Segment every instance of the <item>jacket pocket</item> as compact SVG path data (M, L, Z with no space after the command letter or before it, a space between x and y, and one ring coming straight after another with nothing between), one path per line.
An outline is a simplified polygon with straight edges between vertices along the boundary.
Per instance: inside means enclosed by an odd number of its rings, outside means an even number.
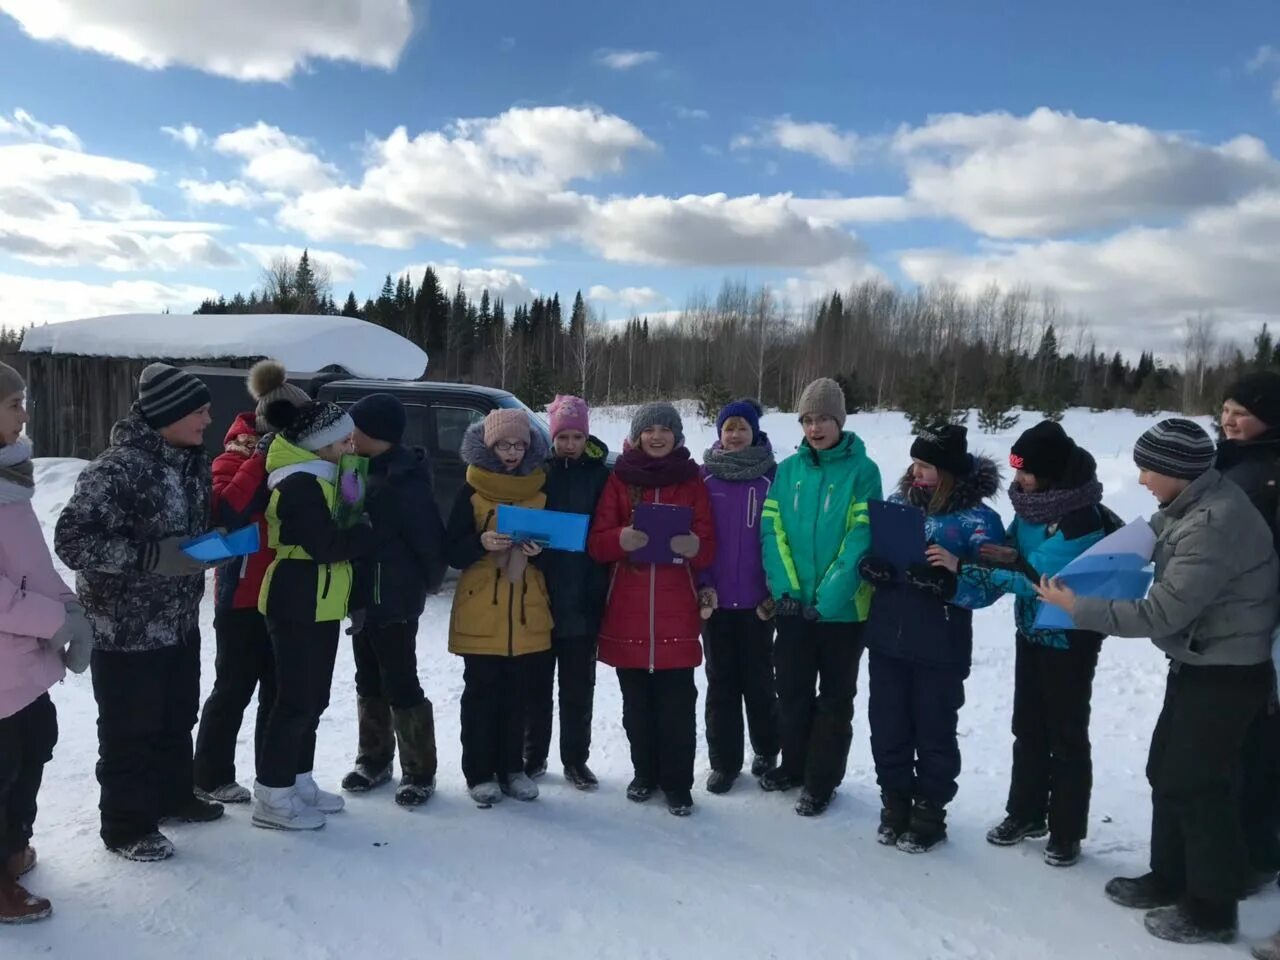
M457 587L451 617L451 630L459 635L475 637L496 637L498 626L499 603L494 600L492 566L478 565L465 572Z

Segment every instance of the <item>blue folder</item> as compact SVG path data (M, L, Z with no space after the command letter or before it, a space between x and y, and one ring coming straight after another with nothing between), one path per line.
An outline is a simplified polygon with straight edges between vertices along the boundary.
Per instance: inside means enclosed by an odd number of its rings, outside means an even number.
M896 571L895 581L904 582L906 569L913 565L926 563L926 539L923 512L917 508L885 501L869 501L868 507L871 529L871 555L887 561L893 565Z
M227 534L213 531L182 544L182 550L194 559L205 563L214 564L235 558L253 554L260 549L259 529L257 525L251 525Z
M573 552L584 552L590 520L589 515L543 510L537 510L499 504L497 514L497 532L509 535L515 542L536 542L545 548Z
M1067 586L1079 596L1113 600L1138 600L1145 597L1155 576L1150 561L1136 554L1092 554L1073 561L1058 577ZM1074 622L1066 612L1056 607L1042 603L1034 624L1037 629L1075 629Z

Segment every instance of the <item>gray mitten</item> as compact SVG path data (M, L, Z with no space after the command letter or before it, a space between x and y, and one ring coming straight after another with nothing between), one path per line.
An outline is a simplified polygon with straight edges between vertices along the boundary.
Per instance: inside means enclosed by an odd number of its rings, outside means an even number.
M72 602L67 604L67 617L63 626L53 639L54 644L65 643L67 648L61 653L66 668L76 674L82 674L89 667L91 654L95 644L93 628L79 603Z
M202 574L208 569L205 564L191 557L182 550L182 544L188 542L189 537L171 537L144 545L140 559L140 565L144 571L167 577L193 576L197 574Z

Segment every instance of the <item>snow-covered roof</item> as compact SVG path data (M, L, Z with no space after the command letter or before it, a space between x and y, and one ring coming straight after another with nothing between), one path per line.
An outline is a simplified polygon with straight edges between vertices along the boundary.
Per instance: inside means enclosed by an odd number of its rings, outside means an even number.
M292 371L315 371L336 364L358 377L385 379L416 379L421 377L429 361L425 352L406 338L373 323L346 317L278 314L214 315L132 314L92 318L35 327L25 333L21 352L119 358L201 360L267 357L277 359Z

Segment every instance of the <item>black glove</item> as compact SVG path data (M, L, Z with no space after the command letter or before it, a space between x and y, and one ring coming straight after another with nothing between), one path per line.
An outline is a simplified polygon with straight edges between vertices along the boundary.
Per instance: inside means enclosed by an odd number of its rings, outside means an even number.
M908 585L945 601L954 598L958 587L958 575L943 567L938 567L925 564L913 564L907 570L905 578Z
M802 616L804 609L799 601L794 599L788 595L784 595L780 600L776 601L774 612L776 618L792 618Z
M882 585L892 583L897 577L897 571L894 565L885 559L869 555L864 555L857 566L859 576L866 582L876 585Z
M255 453L260 454L265 457L276 435L273 431L262 436L258 441L255 448Z

